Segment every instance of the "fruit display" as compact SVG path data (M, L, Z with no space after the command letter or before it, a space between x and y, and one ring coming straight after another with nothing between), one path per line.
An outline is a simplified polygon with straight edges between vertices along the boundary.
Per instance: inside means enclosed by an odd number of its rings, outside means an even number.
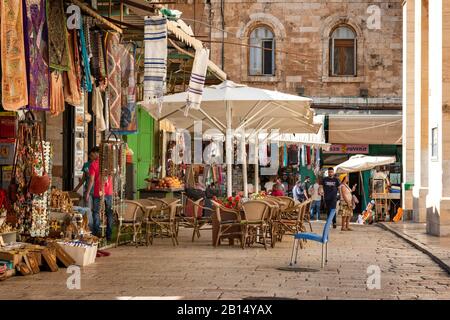
M159 179L159 182L155 185L155 189L175 189L184 188L183 182L178 178L176 177L166 177L162 179Z

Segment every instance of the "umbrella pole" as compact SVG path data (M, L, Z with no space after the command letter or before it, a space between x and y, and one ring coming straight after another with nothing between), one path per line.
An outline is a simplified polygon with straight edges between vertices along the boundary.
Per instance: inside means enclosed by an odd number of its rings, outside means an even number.
M259 192L259 141L258 136L256 133L255 142L255 153L254 155L255 159L254 163L255 169L254 167L255 173L254 171L255 176L254 183L255 184L254 188L254 192L257 193Z
M367 201L365 191L363 178L361 170L359 173L360 174L361 186L363 195L364 203L363 201L364 207L361 209L364 210L366 206L367 208Z
M243 128L241 138L241 150L242 164L243 184L243 189L244 197L248 199L248 181L247 162L246 145L245 132L245 128Z
M227 180L227 197L232 196L232 159L233 155L232 132L232 127L231 129L232 117L231 106L227 100L226 102L226 122L227 126L226 137L226 160L227 170L226 174Z

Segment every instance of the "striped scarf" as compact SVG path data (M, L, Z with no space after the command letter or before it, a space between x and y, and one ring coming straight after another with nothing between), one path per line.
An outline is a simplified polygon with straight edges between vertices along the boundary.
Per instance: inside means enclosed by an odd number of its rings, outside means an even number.
M201 109L200 107L205 80L206 78L207 66L209 58L209 50L205 48L200 49L196 51L195 57L192 69L189 86L187 92L187 102L185 110L186 117L191 108L195 110Z
M25 51L23 39L24 35L23 24L23 11L22 0L0 0L1 22L1 31L0 35L1 51L2 77L2 105L4 109L13 111L22 108L28 104L28 96L26 66Z
M145 20L144 38L145 48L144 73L144 105L153 104L157 104L160 112L162 107L163 99L166 90L167 58L167 20L165 17L153 16L147 16Z

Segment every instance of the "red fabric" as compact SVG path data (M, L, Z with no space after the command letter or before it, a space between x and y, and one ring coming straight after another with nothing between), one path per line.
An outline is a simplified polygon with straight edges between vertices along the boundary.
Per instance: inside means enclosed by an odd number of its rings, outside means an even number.
M307 165L311 165L311 148L310 146L306 146L306 151L307 161Z
M192 201L186 201L185 212L185 216L188 217L193 217L194 215L194 205ZM197 211L196 216L197 218L201 218L203 214L202 209L202 207L197 207ZM203 206L203 201L201 201L199 206Z
M91 163L91 165L89 169L89 174L94 177L94 197L98 198L99 196L100 198L100 187L101 179L99 165L99 160L97 159ZM113 186L111 177L108 177L108 179L104 186L104 196L108 196L113 194Z
M273 190L271 194L271 195L276 197L283 196L284 196L284 192L281 190Z

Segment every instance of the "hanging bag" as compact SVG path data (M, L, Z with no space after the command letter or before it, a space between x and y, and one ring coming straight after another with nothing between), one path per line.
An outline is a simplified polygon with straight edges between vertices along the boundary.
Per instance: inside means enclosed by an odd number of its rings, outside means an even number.
M15 142L14 156L13 161L13 168L10 183L8 187L8 198L10 202L11 203L15 203L17 200L18 184L16 178L17 155L17 151L21 138L20 140L20 136L21 130Z
M42 194L47 191L50 185L50 179L46 171L45 163L44 150L41 131L41 126L37 124L36 127L37 132L38 130L39 139L39 143L41 151L42 159L43 173L41 176L36 173L35 169L33 169L33 175L32 175L29 187L29 192L33 194L38 194L36 195Z

